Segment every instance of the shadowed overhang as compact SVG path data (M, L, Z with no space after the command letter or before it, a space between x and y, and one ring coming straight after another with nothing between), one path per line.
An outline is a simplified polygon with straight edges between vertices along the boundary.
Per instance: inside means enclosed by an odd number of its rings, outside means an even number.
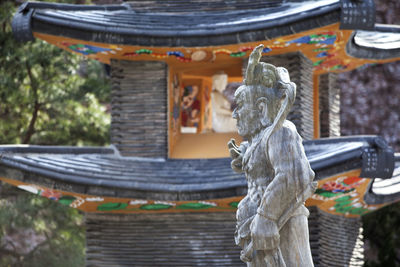
M103 43L150 46L165 46L169 47L180 46L192 47L201 46L233 44L271 39L335 23L340 20L340 0L318 0L316 1L289 1L272 3L257 1L257 7L247 2L233 9L226 9L202 10L194 5L190 11L173 10L144 12L126 4L119 6L91 6L42 3L29 3L22 5L13 20L13 31L17 39L26 41L34 38L32 32L61 36L83 40Z
M245 194L247 185L244 175L235 173L230 169L230 158L204 159L157 159L126 157L119 156L117 151L112 148L86 148L30 146L26 147L12 146L1 146L0 169L0 176L25 182L66 190L72 192L84 194L168 200L193 200L240 196ZM386 146L382 138L372 136L312 140L304 142L307 156L318 180L352 169L361 169L364 177L375 177L388 178L392 177L394 162L393 151ZM379 158L374 171L370 161L374 159L375 155Z

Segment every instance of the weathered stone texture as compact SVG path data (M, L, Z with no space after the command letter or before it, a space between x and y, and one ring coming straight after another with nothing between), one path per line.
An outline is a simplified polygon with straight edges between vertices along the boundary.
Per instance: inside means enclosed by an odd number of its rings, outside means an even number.
M273 56L263 56L260 61L263 62L269 63L278 67L278 66L286 68L289 72L291 81L295 83L297 87L296 90L296 99L292 109L287 118L295 124L299 133L305 140L309 140L313 139L314 124L313 121L313 85L312 68L313 70L312 62L301 53L289 53L289 54ZM247 67L247 59L244 63L244 71Z

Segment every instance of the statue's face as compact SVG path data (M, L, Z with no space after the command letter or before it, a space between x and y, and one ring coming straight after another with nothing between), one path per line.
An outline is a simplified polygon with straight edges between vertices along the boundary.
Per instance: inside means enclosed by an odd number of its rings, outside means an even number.
M233 112L232 116L236 121L237 126L239 135L247 138L252 137L259 126L260 125L259 120L259 113L256 108L254 104L249 97L245 96L250 94L248 87L243 85L237 89L235 95L235 99L236 107Z

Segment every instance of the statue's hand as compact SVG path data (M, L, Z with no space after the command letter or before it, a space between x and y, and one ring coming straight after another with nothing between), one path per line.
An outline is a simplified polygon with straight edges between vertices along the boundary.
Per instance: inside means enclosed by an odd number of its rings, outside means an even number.
M234 159L240 156L241 154L240 148L237 146L234 139L231 139L228 143L228 147L230 154L231 158Z
M234 171L238 173L242 173L243 172L242 165L242 157L238 157L238 158L232 160L231 163L231 167Z
M236 144L234 139L231 139L228 143L229 153L230 151L230 156L232 159L231 164L231 168L236 172L241 173L242 171L242 153L240 149Z
M258 250L274 250L278 248L279 244L279 240L280 238L278 228L276 222L258 214L254 218L250 226L252 242L253 244L253 249Z

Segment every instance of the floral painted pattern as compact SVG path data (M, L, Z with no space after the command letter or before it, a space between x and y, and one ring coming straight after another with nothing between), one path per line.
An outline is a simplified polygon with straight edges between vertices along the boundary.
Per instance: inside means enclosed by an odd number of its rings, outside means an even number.
M62 44L75 52L85 55L89 55L96 54L100 52L107 52L112 51L112 49L99 47L97 46L90 45L84 44L75 44L64 42Z
M318 206L325 211L339 215L350 216L360 216L377 209L376 206L366 204L363 200L363 193L365 192L360 191L360 187L366 188L370 181L371 180L355 176L346 176L344 175L332 180L331 179L319 185L319 186L312 198L316 200L322 201Z

